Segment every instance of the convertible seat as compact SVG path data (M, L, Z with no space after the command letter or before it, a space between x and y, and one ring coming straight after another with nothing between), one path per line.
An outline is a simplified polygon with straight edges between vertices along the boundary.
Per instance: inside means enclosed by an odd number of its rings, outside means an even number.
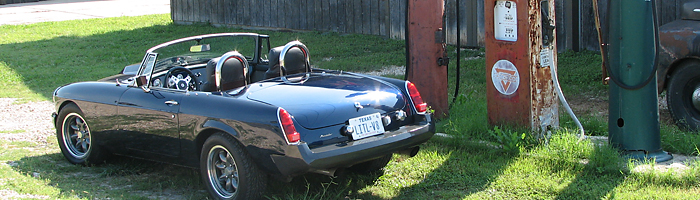
M206 69L207 77L207 81L201 85L202 91L208 92L219 91L225 91L247 85L246 77L249 65L245 57L236 51L226 53L220 57L211 59L207 64Z
M291 41L284 46L276 47L270 50L269 55L269 64L270 68L265 72L265 78L271 78L288 75L302 73L306 73L310 72L308 49L304 44L298 41Z

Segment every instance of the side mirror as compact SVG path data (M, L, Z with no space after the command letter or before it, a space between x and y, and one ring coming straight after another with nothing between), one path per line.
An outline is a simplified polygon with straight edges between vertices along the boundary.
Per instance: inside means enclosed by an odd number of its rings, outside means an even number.
M146 93L150 92L150 89L148 87L148 80L147 76L138 76L136 79L136 86L139 87Z

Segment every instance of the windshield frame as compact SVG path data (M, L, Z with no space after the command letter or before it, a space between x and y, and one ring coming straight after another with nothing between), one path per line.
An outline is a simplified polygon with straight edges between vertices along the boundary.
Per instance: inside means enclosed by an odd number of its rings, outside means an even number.
M263 61L261 57L261 53L263 48L267 47L268 51L270 47L269 40L269 36L255 33L217 33L213 34L209 34L193 36L183 38L167 42L154 46L147 50L145 55L141 63L138 71L137 76L146 76L148 81L149 86L153 75L153 71L156 67L155 66L156 62L153 62L158 59L158 50L174 45L183 43L187 42L205 40L205 39L221 37L249 37L254 38L255 44L252 60L248 60L249 64L257 65Z

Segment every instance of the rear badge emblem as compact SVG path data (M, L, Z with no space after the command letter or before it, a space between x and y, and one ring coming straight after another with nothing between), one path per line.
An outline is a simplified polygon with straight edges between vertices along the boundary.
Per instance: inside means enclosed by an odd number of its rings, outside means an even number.
M354 105L357 110L364 108L359 102L354 102Z

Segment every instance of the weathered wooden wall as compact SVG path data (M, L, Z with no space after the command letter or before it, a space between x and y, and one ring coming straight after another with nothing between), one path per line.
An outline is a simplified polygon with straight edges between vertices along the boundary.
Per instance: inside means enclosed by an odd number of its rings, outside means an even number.
M399 0L171 0L172 19L177 23L210 23L216 25L225 25L303 30L331 31L347 33L353 33L379 35L395 38L403 39L405 23L405 0Z
M397 39L404 39L406 0L400 0L171 0L171 16L174 22L183 24L194 23L210 23L215 25L281 29L308 30L379 35ZM569 49L578 50L583 49L598 50L597 32L595 30L592 6L592 0L555 0L556 10L558 50ZM484 0L445 0L447 42L451 44L457 44L457 7L459 3L460 13L461 45L468 47L483 47L484 35ZM679 17L678 11L683 0L657 0L660 25L674 20ZM603 4L600 6L603 16L607 7L604 0L598 0Z
M45 1L43 0L0 0L0 5L12 4L21 3L27 3L32 2Z

